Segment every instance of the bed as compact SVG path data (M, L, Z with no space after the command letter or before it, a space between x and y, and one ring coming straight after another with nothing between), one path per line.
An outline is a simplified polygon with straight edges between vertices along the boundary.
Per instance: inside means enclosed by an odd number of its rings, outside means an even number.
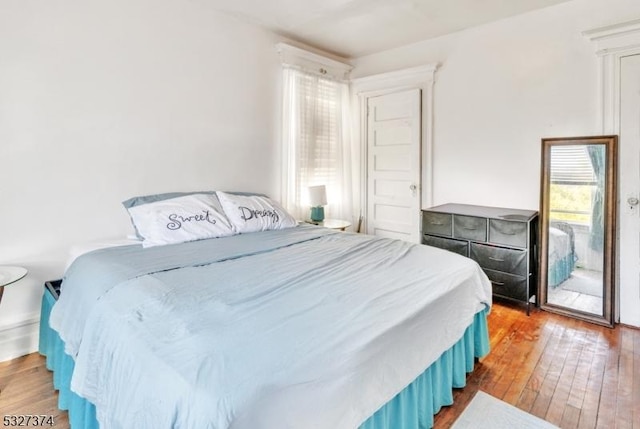
M567 222L551 222L549 229L548 283L552 287L557 287L570 277L575 268L575 264L578 259L575 250L575 237L573 229Z
M474 261L436 248L395 240L301 225L293 228L256 232L149 248L136 244L99 249L79 256L66 272L59 301L47 294L43 297L40 351L47 356L47 367L54 371L54 387L60 391L60 409L68 409L72 428L227 428L231 429L318 428L404 429L432 427L434 415L442 406L452 404L452 387L464 387L466 374L473 370L474 359L489 352L486 317L491 305L491 285Z

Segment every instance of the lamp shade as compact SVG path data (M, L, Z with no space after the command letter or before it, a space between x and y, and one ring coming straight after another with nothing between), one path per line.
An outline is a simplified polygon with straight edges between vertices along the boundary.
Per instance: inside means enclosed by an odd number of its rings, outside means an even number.
M311 207L318 207L327 205L326 189L325 185L321 185L317 186L311 186L308 188L309 194L309 201Z

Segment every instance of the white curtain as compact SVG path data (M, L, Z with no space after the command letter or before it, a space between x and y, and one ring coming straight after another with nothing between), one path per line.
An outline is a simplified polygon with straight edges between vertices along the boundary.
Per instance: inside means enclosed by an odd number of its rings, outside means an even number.
M325 218L336 218L354 222L352 187L351 149L349 107L349 89L347 84L294 68L285 67L283 71L284 75L283 96L283 152L284 156L283 175L283 204L299 220L309 219L308 186L325 185L328 204L325 208Z

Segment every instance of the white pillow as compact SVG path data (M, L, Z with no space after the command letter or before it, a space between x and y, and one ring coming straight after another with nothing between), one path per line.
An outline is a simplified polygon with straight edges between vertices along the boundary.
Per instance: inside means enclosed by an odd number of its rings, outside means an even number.
M184 196L131 207L128 210L134 224L143 239L143 247L149 247L233 235L233 230L229 221L226 217L215 195L199 194Z
M225 193L226 192L217 191L218 198L225 213L233 226L235 231L239 233L243 233L279 229L283 229L297 226L297 221L281 206L276 202L266 197L258 196L244 196Z

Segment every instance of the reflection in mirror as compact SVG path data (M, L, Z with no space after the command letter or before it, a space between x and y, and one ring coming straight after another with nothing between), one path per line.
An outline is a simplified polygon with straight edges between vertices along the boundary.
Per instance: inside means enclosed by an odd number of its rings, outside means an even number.
M551 147L551 173L549 219L548 284L548 302L602 316L603 276L603 199L604 171L602 167L605 157L604 145L572 145Z
M541 224L541 306L545 309L575 316L611 326L613 322L612 300L613 290L612 260L615 202L615 138L611 137L543 140L543 158Z

